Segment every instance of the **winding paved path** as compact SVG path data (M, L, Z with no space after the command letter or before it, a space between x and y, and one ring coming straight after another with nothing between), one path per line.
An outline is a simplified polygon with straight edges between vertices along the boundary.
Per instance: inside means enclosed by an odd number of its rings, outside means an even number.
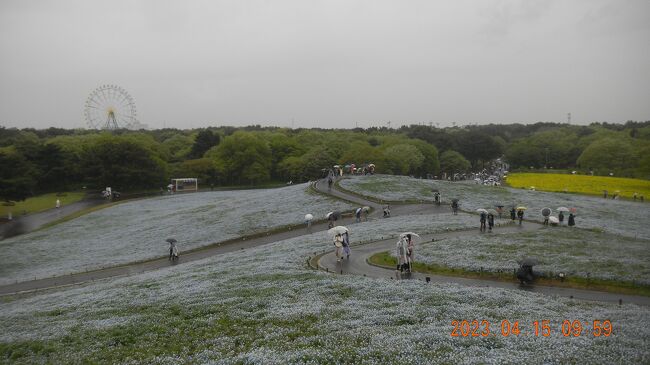
M0 295L8 295L73 285L108 278L135 274L172 266L166 257L108 268L56 277L46 278L0 286ZM521 286L517 283L433 275L426 275L432 282L445 283L453 283L470 286L495 287L533 291L553 296L573 297L579 299L618 302L620 298L626 303L650 305L650 298L641 296L632 296L595 291L539 286ZM394 249L395 238L378 241L359 246L353 246L353 254L349 260L337 263L333 251L317 257L316 261L319 268L337 273L363 275L373 277L386 278L395 276L394 270L369 265L366 260L376 253ZM303 225L286 231L254 237L235 239L211 245L195 250L183 252L177 265L221 254L247 249L274 242L301 236L310 233ZM326 180L319 180L314 185L315 189L323 193L352 202L361 206L369 206L373 208L371 215L378 215L382 210L381 205L335 189L328 189ZM429 204L400 204L391 206L392 216L402 215L446 213L450 210L445 206L436 206ZM466 230L432 235L426 235L422 237L423 242L458 236L465 235L479 235L479 232ZM507 232L538 229L541 225L534 223L526 223L523 227L509 226L497 228L499 232ZM327 229L326 221L312 225L311 232ZM415 273L409 278L424 280L425 275ZM344 218L338 224L355 221L353 217Z

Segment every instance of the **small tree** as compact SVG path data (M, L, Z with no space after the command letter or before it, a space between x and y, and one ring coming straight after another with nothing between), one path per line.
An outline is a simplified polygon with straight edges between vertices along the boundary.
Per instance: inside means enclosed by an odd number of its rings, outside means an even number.
M218 133L216 134L211 131L206 129L199 132L192 147L190 152L189 157L195 159L203 157L204 153L213 147L220 143L220 137Z
M452 150L447 150L440 155L440 161L441 171L451 175L468 171L471 166L470 162L464 158L464 156L457 152Z
M20 153L14 152L4 152L0 151L0 166L3 166L0 170L0 198L4 201L21 201L34 194L33 190L36 185L35 171L32 165Z

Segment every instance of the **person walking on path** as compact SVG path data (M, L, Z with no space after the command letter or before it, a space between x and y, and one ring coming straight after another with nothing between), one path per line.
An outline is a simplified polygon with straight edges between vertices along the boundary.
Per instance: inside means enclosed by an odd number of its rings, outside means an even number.
M516 211L514 207L513 207L510 212L511 220L514 221L516 220Z
M341 262L342 256L341 249L343 246L343 239L341 235L342 234L336 234L334 237L334 244L336 248L335 254L337 258L337 262Z
M568 219L568 226L573 227L571 226L575 226L575 217L572 212L571 214L570 212Z
M169 243L170 243L169 252L169 259L170 261L174 259L174 258L178 256L178 249L176 245L176 241L174 240L170 240Z
M355 213L356 223L360 223L361 222L361 218L362 208L358 208Z
M55 206L58 210L61 206L61 203L59 199L57 199L56 202Z
M550 216L546 215L544 217L543 225L544 225L548 226L549 224L549 217Z
M558 215L558 218L560 225L562 224L564 219L564 215L562 211L560 211Z
M397 258L398 256L397 270L399 270L399 272L403 272L407 265L408 259L407 255L408 245L407 238L405 237L400 237L400 238L397 242L396 249L397 247Z
M412 271L412 265L414 261L414 242L413 238L410 233L406 235L407 241L407 250L408 268L408 272L411 273Z
M517 212L517 216L519 220L519 225L522 225L523 217L524 217L524 213L523 209L519 209Z
M348 260L350 260L349 259L351 252L349 239L349 235L347 231L342 235L343 241L343 246L344 252Z
M457 215L457 213L459 205L457 200L453 200L451 205L453 213L453 215Z
M480 216L480 232L484 232L486 228L486 218L487 218L485 213L481 213Z
M487 217L488 222L489 232L492 232L492 230L494 226L494 215L490 213Z

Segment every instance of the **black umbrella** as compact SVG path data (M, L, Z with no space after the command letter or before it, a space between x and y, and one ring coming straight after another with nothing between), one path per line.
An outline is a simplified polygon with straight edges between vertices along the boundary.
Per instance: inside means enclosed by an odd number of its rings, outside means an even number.
M518 261L518 263L522 266L534 266L539 264L539 262L536 258L528 257Z
M451 202L458 202L459 200L460 199L455 198L451 200L453 201Z
M328 215L328 220L333 220L335 221L341 218L341 213L339 211L335 211Z
M167 241L166 242L170 243L170 244L178 242L177 241L177 240L173 238L169 238L165 240Z

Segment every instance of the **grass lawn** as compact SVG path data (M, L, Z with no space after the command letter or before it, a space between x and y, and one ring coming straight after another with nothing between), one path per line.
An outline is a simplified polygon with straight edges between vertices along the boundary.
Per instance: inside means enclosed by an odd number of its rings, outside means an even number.
M555 277L538 277L535 282L540 285L566 287L571 288L603 291L634 295L650 296L650 286L623 281L593 278L571 277L561 280ZM438 275L502 281L516 282L517 280L512 271L493 272L491 271L474 271L462 268L457 268L430 263L413 262L413 271L416 272ZM376 265L390 268L394 268L397 263L397 259L388 252L382 252L374 255L369 258L370 263Z
M538 190L556 192L564 192L579 193L593 195L602 195L604 190L608 190L609 196L613 195L614 192L619 191L619 195L623 198L632 199L635 192L640 195L650 199L650 181L639 179L599 176L563 174L533 173L514 173L507 176L507 182L511 187L520 188L529 188L533 186Z
M59 199L62 206L74 203L83 199L85 192L67 192L63 193L53 193L45 194L26 199L25 201L15 202L15 206L8 206L0 203L0 216L5 218L10 211L15 216L21 215L25 211L29 214L35 213L50 209L55 208L56 200Z

